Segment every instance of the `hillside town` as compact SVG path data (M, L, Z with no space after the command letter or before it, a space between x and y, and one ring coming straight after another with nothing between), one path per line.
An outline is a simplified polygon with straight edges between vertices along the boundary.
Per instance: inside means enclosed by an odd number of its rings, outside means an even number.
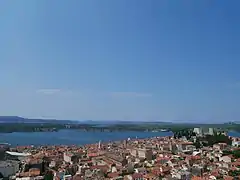
M240 145L240 138L229 137L222 132L216 133L213 128L209 128L207 131L200 128L194 128L190 137L181 136L181 137L172 136L166 137L154 137L145 139L129 138L123 141L109 142L103 142L99 141L98 143L81 146L74 145L70 146L60 145L62 146L25 146L11 147L7 144L1 144L0 160L0 179L23 180L39 180L43 179L50 180L140 180L214 180L218 179L231 180L240 178L240 148L237 147ZM232 143L220 142L210 145L203 145L205 141L201 139L207 136L226 136Z

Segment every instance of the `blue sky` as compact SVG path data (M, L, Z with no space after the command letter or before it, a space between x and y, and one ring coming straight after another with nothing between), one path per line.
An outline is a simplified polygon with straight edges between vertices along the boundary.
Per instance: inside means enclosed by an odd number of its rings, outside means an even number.
M151 120L213 122L235 120L240 120L240 22L239 1L214 0L189 1L127 0L116 1L108 0L72 0L10 1L6 0L0 2L0 20L1 24L0 33L0 115L15 115L27 117L34 117L87 120Z

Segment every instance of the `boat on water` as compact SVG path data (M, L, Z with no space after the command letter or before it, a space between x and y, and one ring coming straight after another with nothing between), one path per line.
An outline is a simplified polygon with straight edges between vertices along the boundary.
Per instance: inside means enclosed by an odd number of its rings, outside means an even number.
M159 131L164 132L168 132L170 130L166 129L162 129Z
M167 129L162 129L158 130L153 130L150 132L169 132L169 130Z

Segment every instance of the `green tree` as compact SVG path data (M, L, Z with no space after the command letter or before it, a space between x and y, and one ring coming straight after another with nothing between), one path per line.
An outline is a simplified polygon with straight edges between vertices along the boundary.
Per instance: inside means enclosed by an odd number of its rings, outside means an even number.
M53 174L51 171L48 171L44 177L44 180L53 180L54 175Z
M240 170L237 170L233 171L229 171L229 175L235 177L240 175Z
M201 146L201 143L200 142L198 138L194 144L194 145L198 150Z

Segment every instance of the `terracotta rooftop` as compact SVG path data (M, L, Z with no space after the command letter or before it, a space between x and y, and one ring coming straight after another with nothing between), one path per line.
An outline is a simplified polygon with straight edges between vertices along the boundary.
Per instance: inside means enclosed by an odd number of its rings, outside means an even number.
M116 172L112 172L114 173L109 173L107 176L111 178L115 178L119 176L120 175Z

